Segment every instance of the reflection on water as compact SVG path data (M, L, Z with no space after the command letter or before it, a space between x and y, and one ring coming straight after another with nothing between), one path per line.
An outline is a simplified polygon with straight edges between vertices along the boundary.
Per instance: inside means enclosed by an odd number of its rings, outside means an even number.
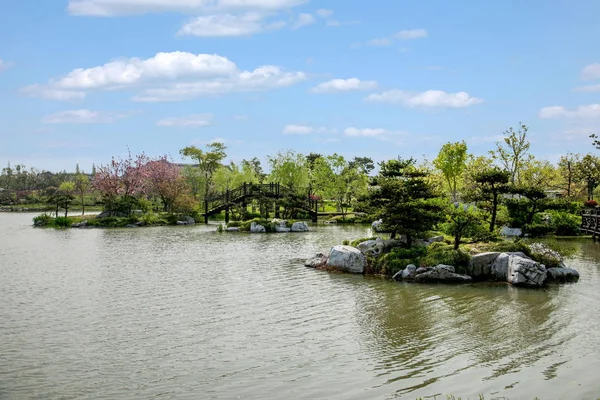
M107 230L43 230L29 228L30 215L0 214L0 399L45 398L49 399L90 398L126 399L159 397L174 398L316 399L414 398L445 393L474 398L481 392L488 398L596 398L600 390L596 375L600 364L599 268L600 244L587 240L572 241L579 251L567 263L581 272L581 282L538 290L518 289L505 285L474 284L465 286L400 284L378 278L331 274L304 268L298 260L346 239L369 236L368 228L324 226L309 233L272 235L220 234L206 226Z

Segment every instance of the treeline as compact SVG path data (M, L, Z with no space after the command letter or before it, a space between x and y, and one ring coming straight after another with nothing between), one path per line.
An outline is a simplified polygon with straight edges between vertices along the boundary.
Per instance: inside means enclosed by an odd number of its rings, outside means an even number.
M419 223L406 221L400 224L399 213L411 213L415 220L432 220L437 224L454 222L459 225L473 226L472 221L484 221L489 233L501 225L523 228L532 233L574 233L578 211L584 200L593 200L595 191L600 184L600 159L592 154L565 154L556 165L546 160L535 158L530 152L530 143L527 138L528 128L522 124L515 130L511 127L486 157L469 154L466 142L445 143L434 160L418 162L414 159L382 161L375 176L375 162L366 156L347 159L337 154L328 155L313 153L306 155L290 150L282 151L267 157L268 165L265 169L258 158L226 163L226 145L214 142L202 149L194 146L183 148L179 153L189 164L176 163L167 156L151 158L143 154L112 159L108 164L95 167L89 174L77 169L75 173L53 173L26 168L22 165L4 167L0 176L0 204L44 203L56 210L62 209L66 214L72 205L101 204L104 210L130 214L133 209L151 210L183 214L200 213L205 199L247 183L264 183L277 182L291 189L300 198L320 201L323 210L326 204L333 205L344 220L349 213L362 213L370 217L381 217L390 230L403 234ZM463 211L444 211L442 216L419 215L419 211L433 205L438 212L442 203ZM265 199L258 207L267 217L271 204ZM570 227L557 227L555 222L560 220ZM295 199L287 199L291 210ZM245 209L238 218L244 217Z

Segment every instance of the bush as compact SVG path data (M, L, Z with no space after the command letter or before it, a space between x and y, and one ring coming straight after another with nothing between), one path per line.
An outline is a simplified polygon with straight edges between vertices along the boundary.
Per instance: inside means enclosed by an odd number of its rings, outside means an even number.
M55 218L52 223L52 225L56 227L63 228L69 227L71 226L71 222L69 218L60 216L60 217Z
M427 248L422 246L408 248L394 248L388 253L374 259L370 259L370 269L369 273L391 276L403 269L410 264L421 265L421 258L424 257L427 252Z
M565 212L555 211L550 211L549 213L551 220L551 224L554 230L554 234L560 236L575 236L580 234L581 220L582 219L580 215L576 215Z
M597 201L593 200L589 200L584 202L584 207L593 208L597 206L598 205Z
M48 226L53 221L53 217L47 213L43 213L33 218L34 227L35 226Z
M434 246L432 245L427 248L425 257L421 258L420 263L421 266L435 266L439 264L450 265L455 266L457 273L465 273L467 267L471 257L467 252L462 249L454 250L453 246L440 243L439 245Z
M545 223L532 222L531 224L528 224L523 227L524 231L532 237L540 237L549 235L554 232L554 228L551 224Z
M376 238L378 237L368 237L364 238L360 238L353 240L349 242L349 245L353 247L357 247L358 245L359 244L365 241L378 239Z

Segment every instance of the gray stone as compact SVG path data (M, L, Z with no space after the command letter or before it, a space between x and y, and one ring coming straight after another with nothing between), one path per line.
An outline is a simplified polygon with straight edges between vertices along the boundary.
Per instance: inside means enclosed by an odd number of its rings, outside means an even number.
M547 275L546 282L554 283L575 282L579 280L579 273L575 269L564 267L554 267L547 269Z
M255 222L253 222L251 223L250 232L255 233L264 233L266 232L266 228L262 225L259 224Z
M271 221L273 222L274 227L276 232L290 232L290 228L287 227L287 224L285 220L275 219Z
M291 227L291 231L294 232L305 232L309 231L309 227L307 223L303 221L298 221L300 222L294 222Z
M320 268L326 265L327 261L327 257L325 254L321 253L317 253L315 256L305 261L304 265L307 267L316 268Z
M384 251L385 245L384 241L380 237L373 240L369 240L362 242L357 245L357 249L363 253L363 254L375 256L381 255Z
M135 224L129 224L125 226L127 227L125 228L138 228L139 226Z
M475 279L483 279L488 278L491 274L491 268L493 264L496 259L500 254L499 252L487 252L474 255L469 262L467 269L467 274L471 276Z
M416 275L417 267L415 266L416 265L410 264L402 271L402 279L411 279L415 277Z
M453 266L440 264L432 268L426 272L418 274L414 277L414 282L422 282L463 283L468 283L472 282L472 278L467 275L463 275L455 273L455 269Z
M547 272L545 266L533 260L515 255L510 255L508 263L507 281L512 284L519 286L542 287L547 277Z
M183 219L177 221L176 224L179 225L191 225L195 224L195 221L193 217L189 216L185 216L181 218Z
M519 228L512 228L505 226L503 228L502 226L500 233L501 235L509 237L520 236L522 235L522 230Z
M78 223L74 223L70 226L73 228L79 228L86 227L88 223L87 219Z
M347 272L360 274L364 273L366 265L366 256L354 247L345 245L338 245L333 247L332 247L329 258L327 261L327 266L335 268Z
M496 258L492 264L491 268L490 279L498 281L506 281L508 272L508 266L510 255L506 253L500 253Z
M124 217L128 216L124 213L117 211L104 211L102 212L95 217L97 218L116 217Z
M230 227L226 228L226 231L229 232L239 232L240 230L240 228L238 227Z
M435 236L428 239L426 240L431 244L437 242L444 242L444 236L440 235L439 236Z
M425 267L419 267L416 271L417 276L419 274L421 274L427 272L429 269Z
M383 231L382 227L383 223L382 219L380 219L373 222L372 222L371 226L374 232L381 232Z

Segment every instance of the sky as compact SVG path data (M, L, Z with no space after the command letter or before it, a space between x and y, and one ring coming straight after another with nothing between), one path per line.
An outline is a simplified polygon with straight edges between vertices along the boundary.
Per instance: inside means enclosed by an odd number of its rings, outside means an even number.
M528 125L532 155L555 162L562 153L594 151L588 135L600 132L600 2L596 0L508 0L504 1L380 0L69 0L2 0L0 16L0 168L9 162L49 170L74 170L77 163L85 170L131 152L154 156L167 155L180 162L179 150L190 145L201 147L213 141L225 142L229 161L268 156L289 149L306 154L311 152L373 158L376 162L397 157L434 158L443 143L465 140L472 154L486 154L511 126Z

